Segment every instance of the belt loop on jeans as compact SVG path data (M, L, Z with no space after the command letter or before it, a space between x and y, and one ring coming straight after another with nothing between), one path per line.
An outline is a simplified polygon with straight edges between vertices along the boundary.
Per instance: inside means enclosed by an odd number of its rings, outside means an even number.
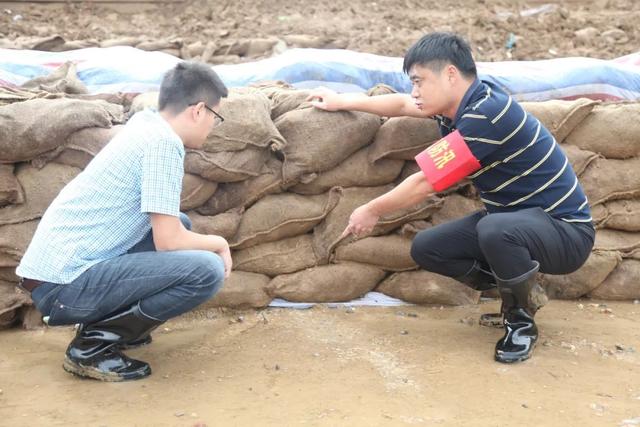
M35 279L22 278L18 284L17 285L18 288L30 294L31 293L38 287L45 282L43 281L33 280Z

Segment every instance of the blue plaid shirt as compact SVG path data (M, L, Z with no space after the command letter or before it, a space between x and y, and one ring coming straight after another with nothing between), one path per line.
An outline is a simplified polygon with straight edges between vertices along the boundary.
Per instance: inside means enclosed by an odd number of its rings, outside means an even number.
M126 125L99 153L82 172L61 191L44 214L29 246L16 271L19 276L37 280L63 284L70 283L93 265L124 254L150 231L151 226L149 213L158 213L179 217L180 196L184 171L184 147L182 141L165 120L156 111L146 110L133 116Z

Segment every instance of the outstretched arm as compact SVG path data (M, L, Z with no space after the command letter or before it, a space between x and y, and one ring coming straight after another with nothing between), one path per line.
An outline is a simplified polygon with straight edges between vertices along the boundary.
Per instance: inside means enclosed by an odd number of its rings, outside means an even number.
M341 237L351 234L358 235L370 233L377 223L380 217L408 207L416 205L425 199L434 192L432 187L427 180L423 172L417 172L407 178L395 188L364 205L361 206L355 210L350 217L349 222Z
M325 88L313 90L307 99L311 104L317 108L329 111L345 110L366 112L386 117L410 116L413 117L425 118L429 117L422 110L418 109L411 96L406 94L390 94L375 96L368 96L364 94L354 93L340 94Z

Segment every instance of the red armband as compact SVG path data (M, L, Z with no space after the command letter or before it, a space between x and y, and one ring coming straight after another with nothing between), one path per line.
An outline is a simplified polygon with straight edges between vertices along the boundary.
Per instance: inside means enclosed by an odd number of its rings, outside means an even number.
M480 164L468 147L459 131L456 130L432 145L415 157L417 163L426 177L428 181L437 192L442 191L466 177L468 175L480 169Z

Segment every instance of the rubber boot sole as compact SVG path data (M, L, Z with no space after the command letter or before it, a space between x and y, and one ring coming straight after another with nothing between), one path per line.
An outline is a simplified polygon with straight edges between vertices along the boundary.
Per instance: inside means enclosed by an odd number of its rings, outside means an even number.
M106 373L91 367L86 367L74 362L65 356L65 359L63 363L63 369L67 372L79 377L93 379L106 382L118 382L141 379L148 377L151 373L151 369L150 367L138 373L138 372L127 375L122 375L115 373Z

